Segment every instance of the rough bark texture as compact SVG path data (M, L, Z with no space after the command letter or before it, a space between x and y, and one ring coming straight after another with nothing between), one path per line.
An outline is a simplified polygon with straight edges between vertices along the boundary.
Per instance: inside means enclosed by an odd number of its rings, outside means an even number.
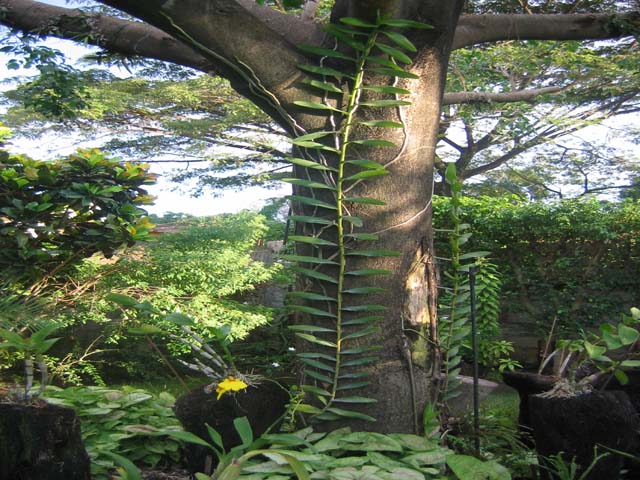
M41 402L34 405L27 405L11 403L0 403L0 480L90 480L90 461L82 441L79 422L74 411L70 409Z
M580 393L570 397L544 397L536 394L530 398L530 413L537 450L543 461L552 455L563 452L563 458L569 463L574 457L582 472L593 462L595 445L608 447L620 451L629 451L634 444L638 435L638 422L637 413L632 406L627 395L622 391L592 392ZM590 480L609 480L618 478L623 462L623 457L611 455L600 460L586 478Z

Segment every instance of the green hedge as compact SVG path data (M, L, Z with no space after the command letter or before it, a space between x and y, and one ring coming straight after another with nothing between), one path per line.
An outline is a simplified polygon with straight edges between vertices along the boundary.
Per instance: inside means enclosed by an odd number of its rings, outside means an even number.
M537 333L545 335L556 314L562 330L575 333L576 328L594 326L605 320L618 319L620 313L635 305L640 305L640 201L628 201L618 203L600 202L594 199L568 200L546 203L524 202L513 197L493 198L464 198L462 221L471 225L472 237L464 247L465 251L487 250L492 252L491 258L499 267L503 276L502 301L502 314L511 317L517 316L535 324ZM448 225L449 198L435 197L434 202L434 225L436 229L446 229ZM447 257L447 233L439 230L436 234L436 249L438 257ZM448 268L446 260L440 260L441 269Z

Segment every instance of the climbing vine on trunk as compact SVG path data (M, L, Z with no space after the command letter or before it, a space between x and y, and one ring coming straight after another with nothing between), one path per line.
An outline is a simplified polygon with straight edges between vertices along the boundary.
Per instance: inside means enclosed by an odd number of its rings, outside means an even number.
M318 64L299 65L301 69L312 76L305 83L322 97L322 101L297 101L295 105L327 118L327 129L298 136L292 141L300 155L288 159L304 174L284 180L294 185L297 194L290 197L312 214L293 215L292 219L303 226L305 234L290 236L307 255L285 255L285 259L296 262L296 271L314 286L290 294L298 302L291 305L293 310L312 317L312 321L291 326L296 335L321 350L300 352L299 359L305 366L306 384L301 388L316 400L297 405L297 411L308 413L318 420L335 420L340 418L375 419L349 407L357 404L374 403L375 399L349 394L352 390L368 385L367 373L357 369L376 362L375 345L362 346L358 339L375 333L385 307L367 302L367 295L380 292L381 288L367 285L347 286L347 278L367 279L372 276L391 273L381 269L356 269L350 265L359 258L393 256L399 252L375 248L376 235L367 231L362 219L349 210L354 204L385 205L380 199L350 195L351 190L359 183L390 173L385 166L359 156L358 150L369 147L396 147L394 142L378 138L357 138L354 132L360 125L369 129L405 129L403 123L387 120L360 120L359 109L401 108L411 103L398 97L411 92L396 86L397 78L418 78L398 65L412 63L406 52L415 52L416 48L397 28L432 28L419 22L378 17L374 24L346 16L340 20L341 25L327 25L324 30L335 40L334 49L303 45L302 50L319 58ZM366 78L388 78L387 84L369 85ZM338 70L333 64L350 66L347 71ZM365 92L375 98L362 99Z

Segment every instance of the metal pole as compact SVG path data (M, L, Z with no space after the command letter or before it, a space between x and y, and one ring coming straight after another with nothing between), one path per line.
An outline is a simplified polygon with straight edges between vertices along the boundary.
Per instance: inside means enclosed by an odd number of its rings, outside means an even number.
M476 307L475 284L477 270L477 266L471 266L469 270L470 303L471 315L472 355L473 353L473 405L474 427L474 444L476 457L480 455L479 418L479 391L478 382L479 378L478 351L477 326L476 319Z

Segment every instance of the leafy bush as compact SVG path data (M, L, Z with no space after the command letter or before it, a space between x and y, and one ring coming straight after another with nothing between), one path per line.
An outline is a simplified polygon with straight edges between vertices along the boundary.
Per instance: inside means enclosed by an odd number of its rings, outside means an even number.
M81 421L82 437L92 462L92 474L94 479L107 479L109 471L115 469L114 461L107 453L122 455L137 464L153 467L174 464L180 460L180 442L165 434L158 435L158 431L181 431L182 429L172 410L175 399L170 394L163 392L156 397L141 389L125 388L118 390L101 387L73 387L65 389L49 386L43 395L48 402L73 408Z
M498 265L502 278L502 314L513 314L526 318L538 327L540 333L546 333L556 315L562 331L575 332L577 328L593 326L614 318L620 312L640 302L640 277L636 274L640 269L640 203L632 201L617 203L600 202L593 199L569 200L545 203L524 202L514 197L489 198L488 197L462 199L461 221L470 225L473 234L465 247L468 251L483 250L492 251L491 261ZM434 225L439 228L448 228L447 213L450 209L448 198L434 198ZM446 235L436 235L438 256L447 256L449 250Z

